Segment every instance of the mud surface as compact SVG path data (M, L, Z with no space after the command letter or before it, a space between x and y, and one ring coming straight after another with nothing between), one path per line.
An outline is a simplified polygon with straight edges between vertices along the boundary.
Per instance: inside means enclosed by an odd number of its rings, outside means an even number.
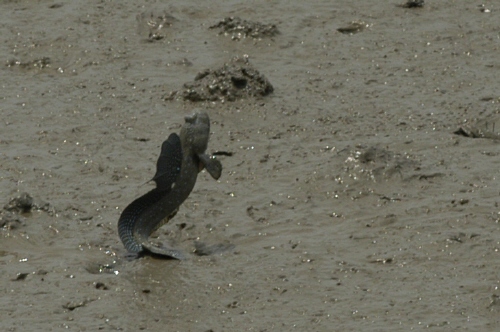
M171 1L167 4L139 1L91 2L5 1L0 5L1 114L0 149L0 202L1 328L6 331L138 331L371 331L446 330L493 331L499 330L500 176L498 61L500 11L495 2L444 1L425 1L424 7L402 8L401 2L346 1L324 2L227 2ZM149 257L129 261L116 231L121 210L149 189L161 143L184 123L183 117L196 107L206 109L212 121L209 154L217 152L225 170L217 183L204 172L175 218L156 233L153 240L191 247L187 261L162 260ZM274 92L265 96L235 96L234 101L218 98L196 101L165 97L206 69L215 71L234 57L247 55L252 66L272 83ZM209 27L229 16L277 26L281 33L271 38L245 38L235 41ZM355 33L338 32L349 22L362 22L365 28Z

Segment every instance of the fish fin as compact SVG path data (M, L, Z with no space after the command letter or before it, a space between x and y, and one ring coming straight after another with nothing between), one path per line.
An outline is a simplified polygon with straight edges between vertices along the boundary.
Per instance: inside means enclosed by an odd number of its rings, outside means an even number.
M205 154L199 154L198 157L200 161L200 162L211 176L216 180L220 178L222 171L222 166L219 160L212 158L209 156ZM204 168L200 167L200 170Z
M182 148L180 139L178 135L173 132L168 138L168 139L163 142L160 155L157 162L157 168L156 173L152 180L156 182L157 188L162 191L170 191L173 185L177 179L180 173L182 162Z
M144 249L142 253L143 255L148 254L154 257L166 259L170 259L185 260L186 258L185 254L181 250L175 249L167 245L158 245L148 242L142 244Z

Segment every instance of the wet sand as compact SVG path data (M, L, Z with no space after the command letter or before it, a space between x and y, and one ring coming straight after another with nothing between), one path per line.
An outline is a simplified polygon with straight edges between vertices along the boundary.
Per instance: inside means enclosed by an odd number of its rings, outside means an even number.
M408 9L396 6L399 2L346 1L303 3L257 1L248 3L219 1L200 6L197 1L172 1L166 4L141 1L101 2L4 1L1 5L0 45L1 73L0 189L2 206L25 191L38 202L32 212L1 211L0 256L2 288L0 325L4 331L77 331L112 330L135 331L404 331L415 329L493 331L499 328L500 190L499 139L475 138L454 134L460 127L481 126L494 134L500 131L498 80L500 12L494 2L444 1L427 1L423 8ZM227 151L233 156L219 156L224 168L222 178L215 182L205 171L175 218L156 233L154 241L170 241L192 253L195 242L234 244L234 249L206 256L189 255L188 261L166 261L148 257L128 262L115 227L121 212L132 200L150 190L161 143L184 123L183 117L198 108L209 112L212 123L208 152ZM269 96L209 102L193 102L168 97L206 68L215 69L235 56L248 55L251 64L273 84L274 92ZM230 15L277 26L281 34L259 40L244 38L237 40L209 28ZM170 18L159 31L163 38L148 41L150 16ZM337 31L355 21L365 28L355 34L345 34Z

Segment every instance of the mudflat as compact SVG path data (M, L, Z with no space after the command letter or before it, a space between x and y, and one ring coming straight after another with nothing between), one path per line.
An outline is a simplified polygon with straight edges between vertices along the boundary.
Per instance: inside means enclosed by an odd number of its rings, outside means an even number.
M172 1L164 4L129 0L113 2L4 1L0 6L0 113L0 213L1 325L3 331L138 331L405 331L415 329L493 331L499 328L500 193L499 34L500 11L494 1L426 1L423 7L405 8L397 2L349 1L290 2ZM193 191L172 220L153 235L153 241L172 244L189 254L186 261L164 260L148 257L129 261L117 233L117 219L128 204L151 189L161 142L179 129L195 108L208 112L212 123L208 154L216 153L224 168L219 181L202 172ZM252 68L230 76L222 69L236 57ZM255 77L266 93L231 94L231 87L246 92ZM190 99L194 88L216 97ZM214 74L214 85L200 80Z

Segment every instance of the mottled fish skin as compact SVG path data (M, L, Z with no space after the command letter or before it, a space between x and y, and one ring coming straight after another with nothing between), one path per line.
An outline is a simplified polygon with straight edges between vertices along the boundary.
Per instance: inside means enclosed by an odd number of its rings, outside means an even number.
M158 203L165 195L165 193L155 188L149 192L130 203L122 213L118 225L118 229L119 235L126 249L131 253L138 253L143 250L142 239L135 234L136 230L135 225L139 217L151 206Z
M184 258L182 253L174 249L154 246L148 242L148 238L153 232L166 223L177 213L179 207L189 195L194 187L198 173L205 167L211 176L216 179L220 177L222 169L220 162L204 154L207 147L210 129L209 116L205 113L197 113L185 117L186 122L181 130L180 137L173 133L162 145L162 150L157 163L157 171L152 180L156 182L157 187L134 201L123 211L118 223L118 230L120 238L129 252L139 254L144 251L148 251L154 254L180 259Z

